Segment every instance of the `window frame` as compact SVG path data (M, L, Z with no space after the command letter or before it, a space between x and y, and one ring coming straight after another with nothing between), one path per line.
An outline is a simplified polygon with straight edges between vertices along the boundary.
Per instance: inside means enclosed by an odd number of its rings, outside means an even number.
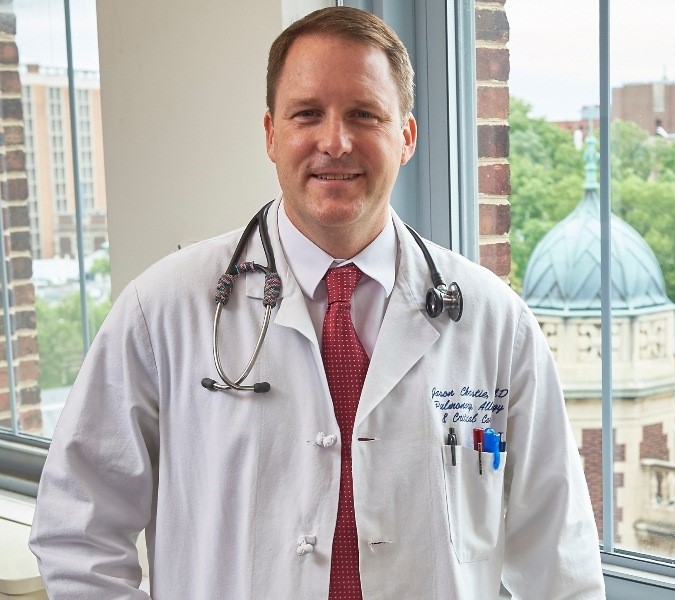
M0 243L0 276L2 283L2 296L4 327L9 334L5 344L5 352L8 369L8 382L10 402L11 430L0 429L0 489L36 497L39 475L35 480L36 473L41 473L49 445L49 440L23 433L19 429L16 399L15 365L11 340L10 308L7 263L4 245ZM64 0L64 16L65 27L70 128L72 161L72 170L63 177L59 176L52 183L54 190L71 182L74 187L75 209L75 222L79 270L80 316L82 328L83 355L87 352L91 342L86 291L86 273L84 263L84 243L82 193L79 169L78 126L78 105L76 99L76 92L71 23L70 0ZM59 116L58 131L49 131L49 143L59 140L60 154L64 155L64 148L62 88L47 86L47 107L52 117ZM0 239L4 239L5 229L2 212L0 210ZM65 167L59 163L54 169L63 171ZM55 194L56 210L59 202L58 194ZM56 106L58 115L54 113Z
M610 73L611 39L610 0L599 0L599 58L600 100L600 210L601 236L601 317L602 339L602 449L603 523L611 523L610 527L604 526L601 553L606 578L629 581L634 586L648 586L649 590L639 597L657 597L658 590L664 590L664 594L675 591L675 560L614 548L614 457L612 355L612 340L611 271L612 267L611 252L611 136L610 126L611 104L611 80ZM658 576L649 578L630 573L631 570ZM659 577L667 577L670 581L662 581Z

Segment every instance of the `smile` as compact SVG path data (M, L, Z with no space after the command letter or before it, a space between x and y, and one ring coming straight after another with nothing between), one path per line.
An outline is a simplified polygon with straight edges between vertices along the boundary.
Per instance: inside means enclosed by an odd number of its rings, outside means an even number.
M316 174L312 176L321 180L351 180L359 177L359 174Z

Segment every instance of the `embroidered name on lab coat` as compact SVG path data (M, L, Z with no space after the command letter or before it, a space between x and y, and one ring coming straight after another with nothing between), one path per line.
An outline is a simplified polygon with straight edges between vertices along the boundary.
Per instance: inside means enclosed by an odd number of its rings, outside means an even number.
M504 410L506 399L508 395L508 388L496 388L492 396L487 390L477 387L463 386L457 391L453 388L446 389L433 387L431 391L431 399L435 408L439 411L442 424L463 422L489 424L492 419L492 415L497 415ZM479 399L484 401L478 405Z

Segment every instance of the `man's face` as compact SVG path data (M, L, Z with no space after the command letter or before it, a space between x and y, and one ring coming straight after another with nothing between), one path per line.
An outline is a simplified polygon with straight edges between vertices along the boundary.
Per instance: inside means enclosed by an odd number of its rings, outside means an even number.
M389 199L400 167L409 160L415 150L416 126L411 114L402 125L397 90L386 55L378 48L333 36L310 35L297 38L288 52L276 91L274 115L264 115L268 156L276 165L287 214L296 227L320 247L335 245L325 240L350 236L357 239L357 253L378 235L386 223Z

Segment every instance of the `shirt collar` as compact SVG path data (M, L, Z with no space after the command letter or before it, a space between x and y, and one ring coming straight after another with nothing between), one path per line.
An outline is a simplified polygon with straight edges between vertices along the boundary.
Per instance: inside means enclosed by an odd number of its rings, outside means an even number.
M397 251L396 233L391 216L387 219L384 229L371 243L352 259L348 260L335 259L316 245L299 231L288 218L282 200L278 213L278 221L279 235L283 251L289 266L306 297L314 299L318 287L328 269L335 266L353 263L366 275L380 284L384 288L386 298L391 294L394 285Z

